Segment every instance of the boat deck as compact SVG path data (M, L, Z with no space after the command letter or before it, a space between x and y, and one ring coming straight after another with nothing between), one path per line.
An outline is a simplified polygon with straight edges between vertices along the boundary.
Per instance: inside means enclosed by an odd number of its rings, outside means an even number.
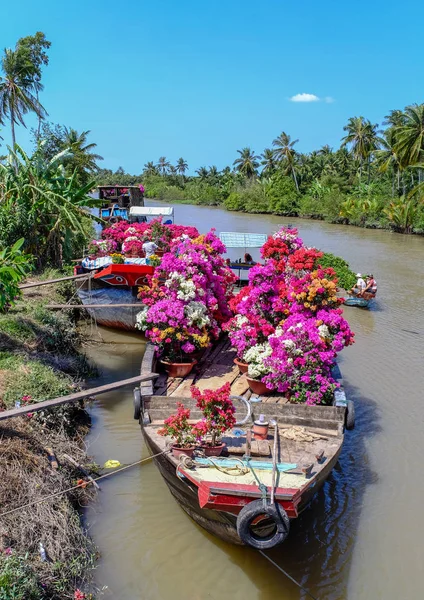
M189 375L184 378L168 378L164 375L159 379L155 389L155 394L181 398L191 398L190 387L195 384L199 389L215 389L229 382L231 386L231 394L241 396L249 399L252 395L247 382L246 376L239 373L239 368L233 363L237 353L231 348L229 339L225 338L212 348L207 350L202 358ZM288 403L287 397L273 393L273 396L254 396L258 402L284 404Z
M141 385L143 433L153 453L164 452L170 447L171 440L157 434L165 419L176 412L178 402L183 402L186 408L190 408L190 420L194 423L203 416L191 396L191 388L194 384L201 389L216 389L228 381L231 386L231 394L250 400L251 418L248 423L236 426L221 439L226 445L221 457L209 459L196 456L195 465L187 467L169 453L165 456L168 465L198 489L200 506L209 506L214 495L243 493L251 498L260 497L258 481L262 483L269 489L272 484L272 469L274 438L274 428L270 427L267 440L252 440L250 461L245 460L247 439L246 434L252 423L262 413L268 421L273 420L278 422L277 458L278 470L276 485L276 498L296 500L301 494L303 505L306 490L323 481L337 460L343 441L345 407L334 406L311 406L290 403L285 396L274 394L270 396L252 396L246 378L234 363L235 353L226 337L206 352L190 374L183 378L170 378L162 372L155 382L147 382ZM154 347L148 344L142 365L142 372L155 371ZM234 400L237 421L242 421L246 414L246 406L240 401ZM236 469L243 464L244 472Z

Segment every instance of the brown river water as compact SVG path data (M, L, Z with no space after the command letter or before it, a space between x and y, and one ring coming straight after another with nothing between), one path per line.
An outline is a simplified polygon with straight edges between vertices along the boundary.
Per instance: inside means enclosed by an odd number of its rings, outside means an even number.
M268 554L320 600L414 600L424 597L424 584L419 574L424 562L424 368L424 238L295 219L289 221L298 228L305 243L344 257L355 271L373 272L379 284L378 298L370 311L346 306L345 315L356 334L356 343L339 356L348 395L356 404L356 428L347 433L339 463L310 506L292 525L288 541ZM307 596L255 550L225 544L196 526L174 501L153 463L149 462L103 482L98 502L85 511L91 533L101 552L96 578L99 586L108 586L103 598L121 600L301 600ZM91 410L94 424L87 441L97 463L116 458L125 465L148 455L137 422L132 419L132 391L127 389L100 396ZM144 348L141 336L92 327L93 342L88 351L102 373L97 385L138 374ZM175 205L175 221L207 230L271 233L288 220L278 217L229 213L217 208ZM238 258L238 251L232 251L232 257Z

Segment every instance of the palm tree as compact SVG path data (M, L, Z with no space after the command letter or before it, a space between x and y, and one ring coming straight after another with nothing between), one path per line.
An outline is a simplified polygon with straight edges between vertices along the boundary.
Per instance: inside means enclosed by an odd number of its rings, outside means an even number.
M177 164L176 166L178 173L182 176L183 180L184 178L185 173L188 168L188 165L184 158L180 158L177 160Z
M201 180L206 180L208 177L209 172L207 168L205 167L201 167L195 171L198 175Z
M394 196L394 188L395 176L397 179L397 186L398 192L400 187L400 174L403 169L396 151L396 129L393 127L389 127L385 132L381 144L382 148L375 152L375 159L380 172L384 173L390 170L393 172L392 187L392 196Z
M296 152L293 148L298 141L297 139L292 141L290 136L283 131L272 143L274 147L274 154L277 161L285 164L286 166L285 170L286 174L291 174L295 183L297 191L299 191L298 183L295 170Z
M29 112L33 112L40 118L44 117L47 113L38 100L35 94L43 89L41 83L34 78L33 66L28 57L28 53L18 49L14 51L10 49L5 49L2 61L2 67L4 75L0 77L0 117L5 116L10 119L12 138L12 148L16 146L15 124L22 124L25 128L24 115Z
M66 163L69 169L78 171L77 172L80 183L86 183L90 175L98 170L97 160L103 160L103 157L91 151L98 146L96 143L88 143L88 137L90 130L83 131L80 133L76 130L72 128L64 127L64 134L62 142L63 147L70 150L72 157Z
M415 104L405 108L403 115L404 119L404 123L395 128L396 139L395 146L395 150L403 167L420 164L424 161L424 104Z
M157 175L158 171L156 166L154 165L153 161L149 161L144 165L144 169L143 173L146 175L150 176L153 175Z
M333 149L327 144L326 144L322 146L320 150L318 150L318 154L325 156L329 156L329 155L333 154Z
M359 178L361 178L363 164L366 159L368 162L368 182L370 178L370 170L371 154L380 147L381 139L379 136L378 124L373 124L368 120L361 116L359 117L351 117L344 129L348 134L342 138L342 148L350 143L352 154L359 162Z
M247 177L252 178L257 174L257 170L259 166L259 156L255 155L253 150L248 147L246 147L241 150L236 150L241 156L235 160L233 164L238 172L242 174Z
M32 69L36 93L37 103L39 100L39 92L41 89L42 66L48 66L49 60L46 50L50 48L51 42L46 39L45 34L41 32L37 32L34 36L28 36L19 39L16 45L16 49L27 53ZM37 141L39 139L40 135L42 116L38 115Z
M170 166L169 160L168 162L165 156L164 158L163 156L159 158L157 165L157 167L159 171L162 175L165 175L167 172Z
M261 156L262 159L261 164L263 167L262 174L267 175L271 175L275 172L277 165L274 154L273 149L265 148L263 153Z

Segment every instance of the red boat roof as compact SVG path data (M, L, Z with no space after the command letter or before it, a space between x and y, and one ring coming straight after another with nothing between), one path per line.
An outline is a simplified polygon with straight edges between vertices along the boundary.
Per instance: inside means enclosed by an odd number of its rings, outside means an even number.
M123 264L111 264L94 275L94 278L102 278L107 275L121 275L125 274L142 275L153 274L154 270L154 267L149 265Z

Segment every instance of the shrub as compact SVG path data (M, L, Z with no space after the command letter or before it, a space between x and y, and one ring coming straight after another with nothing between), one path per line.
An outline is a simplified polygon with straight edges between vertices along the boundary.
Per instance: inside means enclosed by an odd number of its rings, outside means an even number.
M277 173L272 176L267 188L267 194L269 201L270 212L281 215L297 215L299 208L299 195L296 189L294 181L290 177L282 175L281 173Z
M348 263L342 258L335 255L331 253L324 253L320 260L318 261L323 268L327 268L329 267L333 268L336 273L336 276L338 280L338 286L346 290L348 290L352 288L356 281L356 276L354 272L350 269Z

